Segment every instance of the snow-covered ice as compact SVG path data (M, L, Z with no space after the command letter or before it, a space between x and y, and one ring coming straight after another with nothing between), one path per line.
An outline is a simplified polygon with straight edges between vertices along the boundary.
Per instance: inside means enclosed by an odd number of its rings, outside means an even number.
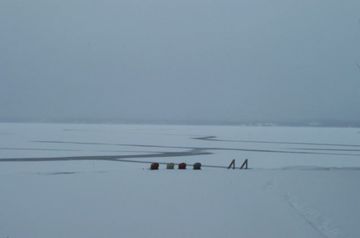
M0 237L198 237L326 237L331 238L360 237L360 195L358 182L360 178L360 128L313 128L222 126L127 125L37 124L0 123L0 218ZM200 162L206 165L226 166L235 158L238 167L246 157L249 161L249 170L230 170L217 168L204 168L200 171L166 170L162 164L159 171L149 171L147 163L132 163L128 161L185 162L189 163Z

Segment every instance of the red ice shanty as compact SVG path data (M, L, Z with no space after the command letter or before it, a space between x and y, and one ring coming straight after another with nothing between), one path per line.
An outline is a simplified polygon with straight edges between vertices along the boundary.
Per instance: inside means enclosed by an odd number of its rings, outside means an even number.
M185 170L187 165L185 164L187 163L182 163L178 164L178 169L181 170Z
M159 168L159 163L154 162L156 163L151 163L150 170L158 170Z

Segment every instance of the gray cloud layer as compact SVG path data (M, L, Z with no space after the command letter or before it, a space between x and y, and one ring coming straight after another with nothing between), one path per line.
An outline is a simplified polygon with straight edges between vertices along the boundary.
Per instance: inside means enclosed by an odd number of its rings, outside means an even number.
M86 118L93 119L190 120L223 120L227 121L260 120L264 121L313 119L360 120L360 71L355 64L360 63L360 1L310 0L297 1L285 0L270 1L266 0L212 0L63 0L1 0L0 8L0 119L19 118L46 119Z

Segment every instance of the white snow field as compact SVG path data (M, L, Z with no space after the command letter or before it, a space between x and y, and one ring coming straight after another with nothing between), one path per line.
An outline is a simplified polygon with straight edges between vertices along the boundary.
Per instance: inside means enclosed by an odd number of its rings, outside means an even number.
M215 126L131 125L38 124L0 123L0 238L127 237L194 237L198 238L225 237L246 237L303 238L320 237L327 238L360 238L360 128L334 128ZM200 163L204 165L226 166L235 158L238 167L245 159L249 159L249 170L204 167L201 171L187 170L166 170L163 163L158 171L150 171L148 161Z

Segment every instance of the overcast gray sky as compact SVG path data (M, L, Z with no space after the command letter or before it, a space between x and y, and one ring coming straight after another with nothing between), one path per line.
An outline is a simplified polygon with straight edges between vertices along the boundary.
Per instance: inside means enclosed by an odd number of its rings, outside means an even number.
M360 61L360 0L354 0L142 0L0 0L0 120L17 119L34 119L38 120L87 118L99 119L174 120L234 121L252 120L273 121L315 119L360 120L360 69L356 66Z

